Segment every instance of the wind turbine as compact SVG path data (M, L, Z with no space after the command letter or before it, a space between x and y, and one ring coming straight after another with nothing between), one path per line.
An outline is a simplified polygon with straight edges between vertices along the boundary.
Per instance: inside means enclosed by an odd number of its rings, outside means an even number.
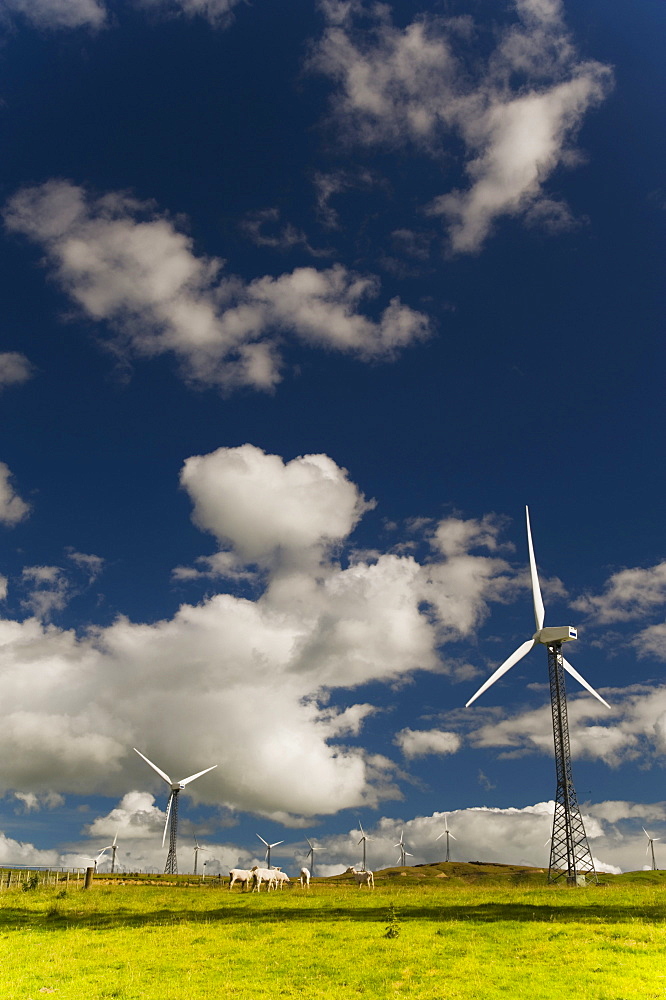
M170 787L170 794L167 806L165 823L162 844L164 846L170 819L170 843L164 873L169 874L178 874L176 850L177 840L178 802L179 794L186 786L197 778L217 767L214 765L179 781L173 782L171 778L134 747L135 752L151 766L163 779Z
M406 851L404 842L403 837L403 830L401 830L401 835L400 840L395 846L400 848L400 857L398 862L401 866L405 866L406 862L405 860L407 856L412 857L414 856Z
M565 670L606 707L611 707L573 667L562 655L562 643L577 639L577 630L571 626L555 627L544 627L545 610L541 593L533 547L528 509L526 506L526 521L532 591L536 630L532 638L523 643L491 676L466 704L467 708L497 680L539 644L547 646L557 784L549 872L549 883L565 875L569 885L578 884L578 876L589 872L596 881L596 874L573 784L564 674Z
M89 857L90 856L78 855L84 860L93 862L95 872L97 871L97 867L102 858L105 853L109 848L105 846L98 854L95 858Z
M281 841L270 844L266 841L258 834L256 834L258 837L267 848L265 858L267 868L271 868L271 849L280 844L284 843L284 841Z
M361 834L361 838L358 842L358 845L362 844L363 846L362 870L366 872L366 844L367 840L372 839L364 831L361 823L359 820L359 825Z
M326 848L315 846L306 836L306 840L308 844L310 849L307 855L308 860L310 865L310 872L312 876L314 876L315 862L314 853L318 850L323 850Z
M198 855L200 851L209 852L210 849L199 846L196 835L194 835L194 868L193 873L196 877L198 868Z
M654 838L650 836L644 828L642 828L645 834L648 839L648 843L646 851L646 856L651 848L652 860L652 870L657 870L655 859L654 850L654 842L659 840L662 838Z
M114 837L113 843L104 850L112 850L111 871L112 875L115 871L116 859L117 846L118 830L117 830Z
M450 862L450 846L449 841L450 839L457 840L449 830L448 827L448 823L447 814L445 814L445 829L436 839L436 841L440 839L446 834L446 862Z

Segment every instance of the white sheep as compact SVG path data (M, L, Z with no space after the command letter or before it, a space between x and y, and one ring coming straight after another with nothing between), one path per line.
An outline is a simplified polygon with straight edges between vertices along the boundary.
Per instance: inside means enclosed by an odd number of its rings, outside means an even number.
M300 874L299 880L301 887L309 887L311 875L309 870L305 867L301 869Z
M231 869L229 875L230 880L229 885L230 891L237 880L241 885L244 892L247 888L252 877L252 872L247 870L239 869Z
M285 883L290 883L290 879L288 875L280 870L281 869L276 869L274 875L274 887L280 889L280 890L284 887Z
M359 889L364 885L368 887L368 889L372 887L374 890L374 875L372 871L358 871L353 867L349 867L344 874L353 874Z
M259 892L262 881L266 881L267 885L267 892L275 888L278 874L278 869L268 869L255 866L251 869L251 874L253 887L252 891Z

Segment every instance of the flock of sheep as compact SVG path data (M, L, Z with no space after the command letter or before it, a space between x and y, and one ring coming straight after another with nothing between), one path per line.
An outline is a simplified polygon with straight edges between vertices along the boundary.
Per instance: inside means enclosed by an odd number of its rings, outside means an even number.
M251 885L253 891L259 892L263 881L267 883L267 891L282 889L285 883L291 883L291 879L279 868L261 868L255 865L251 870L239 869L231 869L229 875L229 890L237 881L241 886L242 891L246 891ZM350 866L344 874L353 874L358 888L364 885L368 888L374 888L374 876L372 871L358 870ZM300 872L298 882L303 889L309 887L311 875L309 870L304 867Z

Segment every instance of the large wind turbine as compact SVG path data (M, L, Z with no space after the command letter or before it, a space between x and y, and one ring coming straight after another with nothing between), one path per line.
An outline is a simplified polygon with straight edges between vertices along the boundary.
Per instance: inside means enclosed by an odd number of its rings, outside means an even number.
M362 870L366 872L366 844L367 840L372 839L367 835L363 829L361 822L359 821L361 836L357 846L362 844L363 855L362 862Z
M315 859L314 855L316 851L320 850L324 850L325 848L314 845L306 836L306 840L309 846L309 851L307 855L308 860L310 865L310 874L314 877L315 863Z
M403 837L403 830L401 830L401 835L400 840L395 846L400 848L400 857L398 862L401 866L405 866L406 862L406 856L413 857L411 853L407 852L406 849Z
M562 643L577 639L577 630L571 626L555 627L544 627L545 611L539 583L530 527L529 511L526 506L526 521L532 591L536 630L532 638L523 643L491 676L467 703L467 707L535 647L541 645L547 646L557 783L548 881L554 881L565 875L569 884L576 884L588 872L597 879L573 783L568 726L564 672L568 672L590 693L609 709L608 704L561 654Z
M165 823L162 843L164 847L167 829L170 821L170 843L164 873L169 874L178 874L178 869L176 852L177 838L178 806L179 792L197 778L218 766L214 765L179 781L173 782L170 777L146 757L138 749L134 748L135 752L151 766L163 779L170 787L170 794L167 806Z
M655 859L654 848L654 842L659 840L662 838L655 838L650 836L644 828L642 828L645 834L648 839L648 843L646 851L646 855L648 854L651 848L652 860L652 870L657 870Z
M256 834L258 837L267 848L265 858L267 868L271 868L271 849L285 842L281 841L270 844L266 841L258 834Z
M446 834L446 862L450 862L450 846L449 839L457 840L450 831L448 825L447 814L445 814L445 829L436 839L436 841L440 839Z

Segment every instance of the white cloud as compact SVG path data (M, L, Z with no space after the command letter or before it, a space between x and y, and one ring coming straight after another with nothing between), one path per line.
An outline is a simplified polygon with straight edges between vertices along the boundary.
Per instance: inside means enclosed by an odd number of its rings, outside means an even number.
M456 733L434 729L428 731L405 728L396 734L393 742L400 747L401 751L406 758L413 759L429 755L442 755L456 753L461 745L461 739Z
M27 517L30 511L30 507L16 492L12 483L12 476L8 467L4 462L0 462L0 523L10 526L14 526Z
M187 380L202 385L215 385L228 389L241 385L270 390L281 378L280 338L289 335L313 347L344 351L363 359L391 358L402 348L429 335L427 318L393 298L376 320L357 311L363 302L379 295L378 279L355 273L338 264L325 270L303 267L277 277L265 276L249 282L223 274L223 260L195 255L193 240L177 230L171 220L126 195L115 193L96 199L88 198L83 189L65 181L51 181L37 187L20 190L10 201L5 212L6 226L43 246L59 283L89 318L107 323L116 333L116 347L138 356L175 355Z
M102 0L2 0L2 5L7 12L24 18L35 27L42 29L100 28L107 23L108 7ZM233 9L241 0L131 0L137 8L166 15L183 14L189 17L201 16L214 26L226 26L231 19Z
M638 648L640 656L651 656L659 660L666 661L666 623L661 623L656 625L650 626L637 634L633 640L633 644Z
M141 625L123 618L81 636L34 620L0 620L0 683L3 694L3 725L0 729L3 786L37 794L46 791L123 795L130 787L144 792L161 791L160 782L130 748L136 745L167 772L191 773L215 763L219 767L188 788L186 795L233 810L246 810L297 826L307 817L367 805L398 796L395 764L383 757L369 754L355 742L374 706L354 699L348 692L366 682L405 682L414 670L445 670L438 648L444 634L457 638L468 634L498 589L497 576L511 578L503 563L489 573L486 557L455 550L456 578L467 576L464 599L449 600L434 570L448 558L435 551L427 564L389 552L342 565L334 557L368 504L346 474L326 456L307 456L287 462L247 445L196 457L185 464L183 482L193 499L196 521L220 540L241 572L244 559L260 563L263 576L254 601L219 592L195 606L185 603L171 619ZM58 581L45 567L44 584ZM336 692L336 708L330 704L330 692Z
M105 561L102 557L92 554L80 553L70 547L67 551L67 557L80 569L88 575L88 582L91 583L96 580L103 570Z
M21 602L23 607L40 619L49 619L53 613L65 609L71 597L69 582L61 568L53 566L32 566L22 569L22 583L28 590L28 595Z
M31 364L24 354L17 352L0 352L0 392L7 387L24 383L32 377L33 369Z
M643 617L666 605L666 560L649 568L628 568L617 572L608 579L601 594L597 595L584 594L572 603L572 607L590 616L593 621L602 624L628 621Z
M568 696L568 714L572 753L574 757L602 760L613 767L625 761L640 759L644 765L661 758L666 747L666 688L632 686L620 689L600 688L612 707L611 713L590 696L583 694L576 696L571 695L572 682ZM503 756L514 756L537 751L552 755L553 745L550 703L539 708L520 712L511 718L483 723L469 737L469 742L480 748L499 748Z
M61 794L51 791L37 795L31 792L25 792L15 791L13 795L15 799L22 803L22 811L26 813L40 811L44 809L52 810L60 807L64 805L65 799Z
M69 29L81 27L100 28L106 20L106 6L96 0L3 0L3 6L8 12L22 16L38 28L47 29Z
M338 84L333 111L344 132L355 142L401 144L407 141L439 157L451 141L463 140L467 187L440 195L429 205L429 213L446 219L451 250L461 253L477 253L501 215L524 215L531 226L541 222L552 231L572 223L568 208L545 192L543 185L556 168L576 163L572 143L587 111L602 100L610 88L611 75L608 67L579 57L563 21L561 3L532 0L515 0L516 22L499 33L497 44L483 67L476 58L465 61L465 39L476 34L470 18L447 20L425 14L401 29L392 23L389 6L378 4L367 10L361 2L320 1L328 23L311 63Z
M224 26L229 23L233 9L241 0L134 0L136 6L149 10L155 10L165 14L182 13L189 17L200 16L209 21L213 26Z

